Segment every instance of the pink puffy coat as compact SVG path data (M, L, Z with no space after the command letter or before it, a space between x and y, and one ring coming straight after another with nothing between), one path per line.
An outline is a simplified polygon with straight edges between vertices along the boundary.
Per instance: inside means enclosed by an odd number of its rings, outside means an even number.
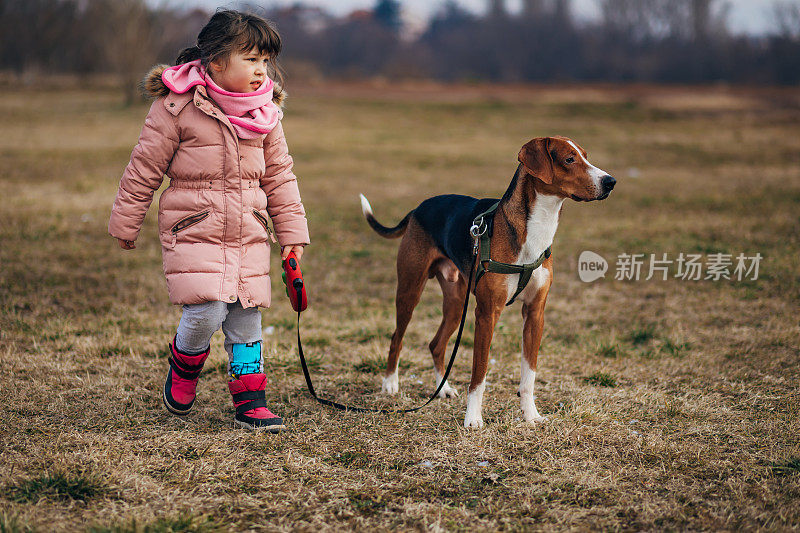
M109 233L116 238L133 241L137 238L147 210L165 175L171 180L159 199L158 222L164 269L170 299L173 304L194 304L209 301L241 302L243 307L270 306L269 239L272 235L267 221L271 220L280 246L310 243L307 224L281 123L268 134L252 140L238 138L229 120L208 96L204 87L198 86L183 94L170 93L161 79L162 67L153 70L144 81L148 95L158 98L151 106L137 144L122 177L109 222Z

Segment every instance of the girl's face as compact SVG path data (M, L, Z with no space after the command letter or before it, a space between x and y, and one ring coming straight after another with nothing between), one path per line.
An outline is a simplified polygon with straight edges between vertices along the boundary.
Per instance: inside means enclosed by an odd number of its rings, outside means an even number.
M209 65L209 72L214 82L227 92L246 93L258 90L266 79L269 56L261 53L255 48L247 52L234 52L226 60L212 61Z

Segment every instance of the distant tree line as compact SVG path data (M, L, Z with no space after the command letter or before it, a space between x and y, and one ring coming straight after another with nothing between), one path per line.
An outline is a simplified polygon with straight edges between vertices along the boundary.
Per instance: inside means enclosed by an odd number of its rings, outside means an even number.
M341 77L385 76L390 77L422 77L449 80L531 81L543 82L580 81L620 81L690 83L725 82L763 84L797 84L800 80L800 0L784 0L770 9L775 31L759 37L732 34L727 26L724 0L598 0L601 16L596 21L579 21L571 12L570 0L524 0L521 13L508 13L503 0L490 0L486 15L479 16L461 8L457 2L448 0L422 31L410 32L402 23L398 0L378 0L372 10L361 10L337 19L321 9L301 6L265 9L256 5L240 5L273 20L284 38L283 65L289 74ZM137 80L150 65L158 61L173 62L178 50L192 42L210 14L197 10L156 9L141 0L0 0L0 70L22 73L35 72L115 73L133 92Z

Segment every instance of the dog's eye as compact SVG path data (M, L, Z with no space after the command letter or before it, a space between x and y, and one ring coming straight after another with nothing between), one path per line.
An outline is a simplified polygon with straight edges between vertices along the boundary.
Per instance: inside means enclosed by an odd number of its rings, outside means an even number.
M567 164L571 164L575 162L575 161L574 157L569 157L565 159L565 163Z

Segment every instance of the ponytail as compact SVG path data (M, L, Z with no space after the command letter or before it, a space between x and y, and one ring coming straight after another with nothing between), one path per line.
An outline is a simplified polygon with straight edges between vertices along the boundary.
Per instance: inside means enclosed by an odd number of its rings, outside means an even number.
M184 49L181 51L176 60L175 64L178 65L199 59L201 58L201 49L197 46L193 46Z

